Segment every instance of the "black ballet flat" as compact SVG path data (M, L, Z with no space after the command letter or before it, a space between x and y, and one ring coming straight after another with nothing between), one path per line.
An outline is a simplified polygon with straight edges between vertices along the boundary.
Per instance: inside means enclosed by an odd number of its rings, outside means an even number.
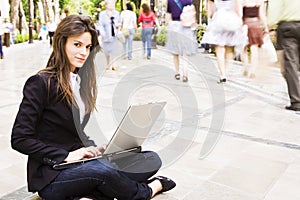
M226 78L222 78L224 79L220 79L217 83L219 84L224 83L226 83Z
M157 193L158 194L169 191L169 190L173 189L176 185L176 183L172 180L166 177L162 176L159 176L155 177L151 179L148 180L147 183L150 183L156 180L159 180L162 186L162 190Z

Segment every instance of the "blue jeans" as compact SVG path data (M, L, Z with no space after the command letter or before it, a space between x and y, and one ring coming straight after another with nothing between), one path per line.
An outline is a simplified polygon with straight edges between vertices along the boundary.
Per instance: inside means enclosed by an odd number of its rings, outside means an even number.
M146 151L124 158L110 161L105 159L94 160L72 168L62 170L55 180L53 181L39 192L39 194L43 199L50 200L57 200L72 199L75 197L89 197L93 199L106 200L112 200L116 198L119 200L140 200L144 199L147 200L151 198L152 192L146 181L158 171L162 164L158 155L154 152Z
M128 53L128 59L132 59L132 44L134 36L135 29L128 29L129 33L128 37L125 37L125 41L123 45L124 54L127 53Z
M153 28L142 28L142 38L144 53L146 50L147 47L147 57L151 57L152 40L152 36Z

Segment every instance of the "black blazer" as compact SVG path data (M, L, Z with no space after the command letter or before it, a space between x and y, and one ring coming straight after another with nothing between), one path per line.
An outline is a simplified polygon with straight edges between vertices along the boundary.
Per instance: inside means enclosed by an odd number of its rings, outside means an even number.
M27 174L28 190L34 192L42 189L53 180L61 172L52 168L54 164L62 162L67 157L69 152L85 146L96 145L84 134L83 129L88 121L90 114L86 115L81 126L79 123L79 110L68 106L66 100L61 100L61 92L57 90L57 79L52 78L49 85L47 81L48 77L47 73L31 76L26 82L23 91L23 98L13 126L11 140L12 148L24 154L28 155ZM51 87L48 93L48 86Z

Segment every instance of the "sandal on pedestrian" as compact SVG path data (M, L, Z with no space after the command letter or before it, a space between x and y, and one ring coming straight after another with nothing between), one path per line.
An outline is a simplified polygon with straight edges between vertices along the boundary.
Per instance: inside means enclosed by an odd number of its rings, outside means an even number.
M176 80L180 80L180 74L178 73L179 74L175 74L175 78Z
M158 176L156 177L155 177L151 179L148 180L147 183L150 183L156 180L160 181L160 182L162 186L162 190L157 193L158 194L169 191L169 190L173 189L176 185L176 183L172 180L166 177L162 176Z
M188 82L188 77L187 76L183 76L183 82Z

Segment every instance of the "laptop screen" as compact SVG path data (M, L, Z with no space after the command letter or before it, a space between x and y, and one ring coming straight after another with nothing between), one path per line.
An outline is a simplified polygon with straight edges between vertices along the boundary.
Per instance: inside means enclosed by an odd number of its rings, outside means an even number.
M141 146L150 133L152 127L166 104L166 102L156 102L152 103L138 105L131 105L128 109L116 130L107 147L103 154L108 154L136 147Z

